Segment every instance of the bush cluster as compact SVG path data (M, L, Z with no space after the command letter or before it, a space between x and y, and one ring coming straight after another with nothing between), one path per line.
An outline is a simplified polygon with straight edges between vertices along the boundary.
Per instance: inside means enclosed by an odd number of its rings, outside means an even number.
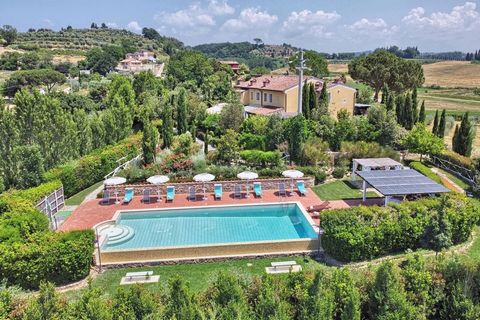
M49 230L49 222L47 217L35 208L36 203L42 198L61 186L61 181L55 180L34 188L22 190L12 190L0 195L0 279L5 279L8 285L18 285L27 289L36 289L42 281L46 280L57 284L61 284L78 280L88 275L90 268L93 251L93 244L94 236L92 230L63 233L57 233Z
M432 239L438 239L443 236L446 243L457 244L466 241L470 235L474 226L479 221L480 209L469 199L460 195L451 195L437 198L404 203L387 207L367 207L361 206L344 209L323 211L321 215L322 227L325 232L322 239L322 244L328 254L344 262L357 261L375 258L382 255L405 251L409 249L426 248L431 249L433 243ZM445 227L439 231L434 227L439 224L439 218L447 221L440 221ZM444 217L439 217L440 212L444 213Z
M69 197L90 186L103 179L105 175L109 173L119 165L118 160L124 157L128 159L132 158L138 154L141 140L139 135L134 135L118 143L93 152L77 160L69 162L65 164L52 169L45 173L45 181L60 180L64 187L65 197Z
M250 150L244 150L240 152L240 158L244 161L246 165L251 167L258 168L275 167L280 165L281 161L281 156L280 152L276 151L272 151Z

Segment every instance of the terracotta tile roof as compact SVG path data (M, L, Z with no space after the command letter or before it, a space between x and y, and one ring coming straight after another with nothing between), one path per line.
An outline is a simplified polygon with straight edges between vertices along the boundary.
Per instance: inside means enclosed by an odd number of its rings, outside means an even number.
M297 87L298 83L298 76L294 75L264 75L262 76L254 77L247 81L239 81L235 87L245 89L256 89L276 91L285 91L292 88ZM305 77L304 80L316 79L312 77ZM322 82L321 80L317 79L320 82Z

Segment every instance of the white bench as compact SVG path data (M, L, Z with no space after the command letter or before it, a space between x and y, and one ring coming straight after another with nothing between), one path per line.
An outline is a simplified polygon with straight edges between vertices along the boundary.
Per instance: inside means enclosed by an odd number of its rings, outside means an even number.
M284 261L280 262L273 262L272 261L271 266L275 268L280 267L289 267L293 266L297 264L296 261Z
M134 278L142 277L146 279L151 278L149 277L153 275L153 271L142 271L138 272L130 272L126 273L126 277L128 277L130 281L133 277Z

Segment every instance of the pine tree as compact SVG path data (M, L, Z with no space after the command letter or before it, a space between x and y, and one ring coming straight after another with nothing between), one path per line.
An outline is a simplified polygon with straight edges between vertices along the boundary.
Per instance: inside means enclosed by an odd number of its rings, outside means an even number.
M435 135L437 135L438 129L439 118L438 117L438 110L436 110L436 111L433 123L432 133Z
M438 127L437 134L438 137L443 138L445 134L446 126L446 111L447 110L443 109L441 115Z
M419 114L418 119L417 123L418 122L425 123L426 118L425 107L425 101L423 100L421 105Z
M156 148L158 143L159 137L158 131L154 125L148 121L144 125L143 132L142 141L143 163L146 165L151 164L155 162L156 154Z
M402 124L407 130L411 130L413 128L414 122L414 118L412 100L411 96L407 93L405 100L404 107L403 124Z
M318 101L315 90L315 87L313 83L310 83L309 86L309 112L306 118L309 119L311 118L312 111L316 109L318 106Z

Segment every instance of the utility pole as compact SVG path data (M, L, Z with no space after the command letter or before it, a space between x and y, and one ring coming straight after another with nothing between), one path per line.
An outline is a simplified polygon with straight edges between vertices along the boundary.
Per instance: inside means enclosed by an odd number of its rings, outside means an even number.
M305 65L306 59L304 59L304 53L302 49L300 49L299 55L300 53L299 65L295 68L300 71L299 72L298 94L298 114L302 114L302 104L303 84L303 71L307 69L308 69Z

